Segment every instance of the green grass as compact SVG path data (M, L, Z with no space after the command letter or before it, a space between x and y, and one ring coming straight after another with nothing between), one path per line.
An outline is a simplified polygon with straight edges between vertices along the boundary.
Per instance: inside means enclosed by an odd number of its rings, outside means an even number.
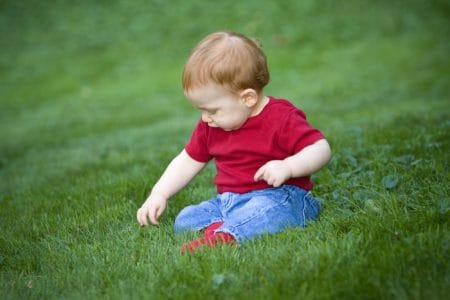
M450 292L449 176L450 88L450 6L447 1L233 1L214 2L202 1L0 1L0 299L90 299L94 298L183 299L445 299ZM261 39L268 58L272 79L266 94L287 98L307 112L310 122L325 133L333 148L333 161L315 176L315 194L324 205L320 220L303 229L292 229L277 235L269 235L234 248L224 247L187 256L179 256L179 246L196 234L173 235L172 226L175 216L184 206L209 198L216 191L211 182L215 167L211 165L171 201L159 227L138 228L135 213L171 158L182 149L199 115L183 98L180 80L183 64L194 44L209 32L229 28Z

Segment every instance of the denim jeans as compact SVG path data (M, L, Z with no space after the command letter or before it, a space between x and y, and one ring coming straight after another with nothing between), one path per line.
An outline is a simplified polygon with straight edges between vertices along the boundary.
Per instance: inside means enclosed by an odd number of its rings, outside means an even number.
M220 194L213 198L195 205L191 205L184 208L176 218L174 226L175 232L180 232L186 230L200 230L216 222L224 222L224 224L215 231L218 232L223 232L231 234L236 240L241 242L261 235L267 233L276 233L281 231L288 227L302 227L306 226L308 220L313 220L317 218L320 210L320 206L317 200L312 197L311 193L296 186L288 185L284 185L277 188L269 188L242 194L227 192Z

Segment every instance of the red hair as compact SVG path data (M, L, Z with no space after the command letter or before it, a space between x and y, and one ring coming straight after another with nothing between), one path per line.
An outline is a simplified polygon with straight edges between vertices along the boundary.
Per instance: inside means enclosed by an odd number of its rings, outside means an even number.
M270 78L265 54L263 53L259 44L255 41L241 34L232 32L216 32L207 36L202 40L198 44L193 50L184 68L182 78L183 88L186 92L193 88L198 87L211 82L225 86L234 92L249 88L255 89L259 93L268 83Z

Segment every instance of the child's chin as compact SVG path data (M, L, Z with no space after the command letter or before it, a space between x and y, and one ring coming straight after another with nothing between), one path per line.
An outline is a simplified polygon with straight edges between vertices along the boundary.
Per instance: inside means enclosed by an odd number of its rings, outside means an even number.
M225 131L228 131L226 132L235 130L238 128L227 128L219 127Z
M216 124L208 124L209 127L218 128L219 128L225 131L233 131L238 129L242 126L232 126L234 127L228 126L226 127L220 126Z

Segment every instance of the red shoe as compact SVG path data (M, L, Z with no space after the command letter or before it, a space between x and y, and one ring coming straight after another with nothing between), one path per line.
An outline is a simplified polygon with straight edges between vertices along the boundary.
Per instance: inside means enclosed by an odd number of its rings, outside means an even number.
M205 236L199 239L197 239L185 244L182 246L180 251L183 256L188 251L193 254L196 250L197 251L205 246L208 246L209 248L213 247L217 245L225 244L229 244L230 245L235 244L235 240L233 236L227 233L222 232L218 232L209 236Z
M210 236L214 235L214 231L218 229L224 222L216 222L211 224L206 228L204 232L204 236Z

